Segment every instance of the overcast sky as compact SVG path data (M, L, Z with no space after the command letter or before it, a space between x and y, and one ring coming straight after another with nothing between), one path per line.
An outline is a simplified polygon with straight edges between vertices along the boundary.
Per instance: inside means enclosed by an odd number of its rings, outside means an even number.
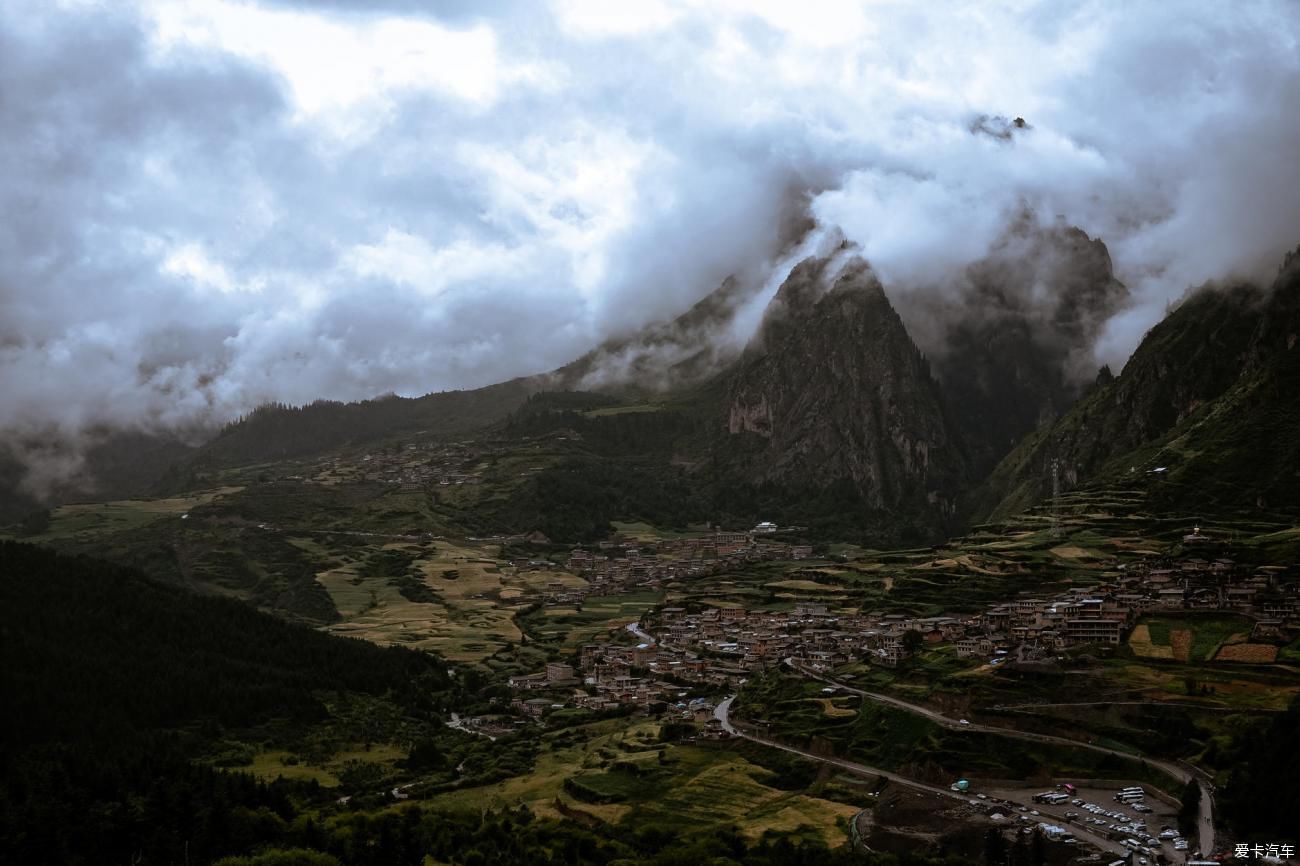
M101 422L154 427L223 420L268 400L295 402L477 386L562 365L608 336L681 311L732 273L770 283L783 225L806 195L817 221L859 243L893 295L941 281L984 253L1013 213L1028 208L1043 225L1063 220L1105 240L1136 304L1111 323L1097 350L1099 360L1122 361L1144 331L1190 283L1269 271L1300 239L1300 5L1292 2L868 2L482 2L157 0L153 3L8 0L0 4L0 427L5 435L76 436ZM1030 128L1006 138L970 131L978 116L1024 117Z

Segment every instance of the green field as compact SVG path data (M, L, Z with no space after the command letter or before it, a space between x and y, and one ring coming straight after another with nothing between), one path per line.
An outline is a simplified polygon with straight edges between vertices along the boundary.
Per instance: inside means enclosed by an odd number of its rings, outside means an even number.
M795 676L768 674L747 684L737 702L738 717L771 720L770 734L783 742L812 747L871 766L915 774L922 768L935 779L967 777L1013 779L1045 779L1064 775L1091 778L1144 778L1175 794L1179 785L1135 762L1085 749L1017 741L996 734L948 730L919 715L868 701L858 704L856 713L826 713L820 683Z
M589 418L607 417L627 414L650 413L664 411L665 407L659 404L647 404L638 404L604 407L585 411L582 414Z
M1216 614L1169 616L1151 616L1140 618L1136 631L1137 645L1130 636L1130 646L1139 657L1166 658L1188 662L1212 661L1221 643L1234 636L1249 636L1254 622L1246 617ZM1143 644L1143 626L1149 635L1151 651L1147 651Z
M352 748L337 752L324 762L309 764L299 756L287 750L271 750L258 753L250 766L245 769L261 780L272 781L281 777L294 780L315 781L326 787L336 787L339 783L338 775L348 763L353 761L382 765L392 772L396 762L408 756L406 751L394 745L374 745L370 749Z
M187 496L152 500L124 500L108 502L65 505L52 509L50 525L44 533L27 539L39 543L57 543L61 541L86 539L145 527L162 520L179 518L196 508L239 493L244 488L232 486L196 492Z
M541 640L559 642L564 649L571 650L630 623L638 621L644 613L663 603L664 593L651 591L633 591L618 594L586 597L581 609L550 607L532 614L526 621L529 632Z
M836 820L853 815L860 807L774 787L774 774L727 749L687 745L658 745L656 723L618 720L545 735L535 772L484 788L468 789L440 795L431 802L437 806L468 808L525 803L541 815L557 815L556 800L607 822L634 826L687 824L693 827L734 826L753 838L770 829L793 830L803 827L837 847L844 842L844 831Z

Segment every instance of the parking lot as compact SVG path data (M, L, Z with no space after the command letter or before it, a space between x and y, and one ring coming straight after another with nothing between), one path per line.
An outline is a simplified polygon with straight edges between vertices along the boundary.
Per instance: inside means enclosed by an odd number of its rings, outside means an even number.
M984 794L989 800L1009 803L1015 820L1028 825L1032 821L1043 821L1061 826L1087 843L1103 838L1110 843L1101 845L1105 851L1117 854L1128 853L1122 840L1133 839L1144 844L1149 838L1157 841L1156 849L1169 863L1182 863L1192 852L1195 842L1190 839L1187 850L1176 850L1174 838L1159 838L1164 828L1177 829L1176 808L1153 796L1146 796L1140 804L1151 811L1145 812L1114 800L1117 788L1079 787L1064 804L1054 805L1033 803L1033 795L1043 792L1061 790L1049 785L1041 787L995 788L991 789L971 788L974 795ZM1137 852L1154 864L1155 859L1145 847Z

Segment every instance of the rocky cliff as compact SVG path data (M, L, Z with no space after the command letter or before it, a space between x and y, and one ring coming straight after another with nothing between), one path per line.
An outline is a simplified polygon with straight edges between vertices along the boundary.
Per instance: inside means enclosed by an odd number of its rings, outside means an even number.
M1065 414L1097 372L1091 361L1093 345L1106 321L1127 299L1127 290L1114 276L1106 245L1075 228L1043 229L1027 222L1012 227L985 259L973 264L955 285L945 287L927 312L933 321L946 323L936 341L935 369L955 424L970 449L975 473L985 475L1027 434Z
M953 436L927 362L915 346L867 262L844 251L834 257L805 260L793 270L769 306L758 334L725 378L716 450L725 473L748 484L771 484L797 490L813 490L847 482L869 509L909 511L934 527L944 525L955 515L956 494L966 475L965 457Z
M1300 400L1296 399L1300 383L1300 257L1291 256L1267 291L1248 285L1203 288L1194 292L1148 333L1119 376L1094 388L1057 423L1034 433L1002 461L981 490L975 511L995 518L1021 509L1048 494L1051 460L1058 459L1066 487L1089 482L1141 483L1150 487L1155 502L1214 511L1221 508L1300 506Z

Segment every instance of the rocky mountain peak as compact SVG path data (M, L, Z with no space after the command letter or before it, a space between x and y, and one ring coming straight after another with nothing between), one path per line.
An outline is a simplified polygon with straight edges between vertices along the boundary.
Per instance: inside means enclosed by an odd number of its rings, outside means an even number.
M866 506L875 509L915 508L930 515L930 526L939 526L952 514L951 484L964 473L964 460L950 432L928 364L914 344L868 263L845 250L832 256L805 260L795 267L772 301L759 332L727 379L720 452L731 471L748 482L817 488L848 481Z

